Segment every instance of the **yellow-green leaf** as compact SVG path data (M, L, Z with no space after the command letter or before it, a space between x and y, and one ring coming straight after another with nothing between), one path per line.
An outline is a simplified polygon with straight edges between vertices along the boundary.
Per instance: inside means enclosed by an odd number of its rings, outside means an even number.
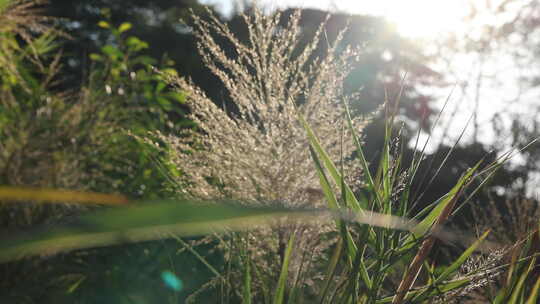
M122 33L131 29L132 28L132 24L128 22L126 22L122 23L118 28L118 30L121 34Z
M104 21L99 21L98 24L99 27L104 28L110 28L110 24L108 22Z

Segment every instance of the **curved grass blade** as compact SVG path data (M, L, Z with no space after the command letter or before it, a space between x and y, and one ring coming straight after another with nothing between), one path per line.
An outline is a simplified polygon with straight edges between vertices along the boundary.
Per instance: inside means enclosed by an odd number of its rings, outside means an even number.
M484 240L488 235L491 232L488 230L466 250L461 254L459 258L450 265L442 272L440 276L435 279L431 284L428 284L434 288L439 289L439 285L457 271L470 256L478 247ZM430 289L426 289L425 291L417 294L412 300L420 302L428 298Z
M411 235L405 243L411 244L400 249L404 251L410 248L414 242L414 238L418 239L424 236L441 216L444 210L447 209L448 205L457 200L460 194L480 165L482 163L478 162L474 167L469 169L458 181L456 184L449 192L439 199L437 204L429 213L426 217L419 222L413 230L413 235Z
M314 149L310 146L310 151L315 164L320 181L321 187L324 194L326 198L330 210L339 210L340 207L326 175L324 172L319 159ZM354 260L357 252L357 247L355 243L342 220L340 218L336 218L336 227L340 230L342 238L346 240L346 246L350 260Z
M50 255L61 251L110 245L119 243L145 241L165 238L169 238L173 234L179 236L193 236L233 230L238 230L267 224L274 219L289 216L295 218L318 216L312 211L293 210L282 208L255 208L222 203L216 204L207 204L186 200L184 201L169 201L142 205L118 209L102 210L98 212L80 217L75 223L46 231L40 230L4 239L0 243L0 262L3 262L31 255Z
M311 147L316 151L319 156L332 177L336 185L344 185L345 191L346 201L353 210L362 212L362 210L367 210L367 206L363 201L359 202L353 192L348 185L344 183L343 178L339 173L335 165L330 158L326 152L322 147L314 132L309 125L305 120L303 116L299 114L299 119L301 123L306 131L309 142Z

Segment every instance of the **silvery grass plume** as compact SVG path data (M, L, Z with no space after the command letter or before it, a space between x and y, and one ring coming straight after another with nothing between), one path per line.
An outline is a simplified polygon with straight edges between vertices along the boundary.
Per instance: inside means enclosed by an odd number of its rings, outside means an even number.
M354 150L348 127L343 127L345 110L344 104L356 96L344 94L343 83L359 55L359 50L343 45L344 29L333 42L324 40L324 23L320 25L314 37L304 46L300 22L301 12L297 11L288 19L285 27L280 25L281 13L266 15L256 8L242 16L247 30L247 38L243 40L231 32L227 25L210 12L208 20L194 15L194 33L198 39L198 50L204 59L204 63L221 81L237 108L234 114L207 98L203 91L186 78L170 79L185 94L192 111L191 118L198 128L183 131L177 136L161 137L177 152L174 160L183 173L182 183L187 195L199 198L229 198L260 205L277 204L292 207L324 207L317 174L310 155L308 139L298 117L302 115L317 134L322 146L334 161L350 158ZM323 251L321 234L332 229L329 225L302 227L277 223L274 228L252 234L244 239L254 251L250 253L257 265L267 265L269 274L278 274L285 246L290 235L296 234L296 249L289 273L300 275L302 266L306 261L310 262ZM353 122L358 133L367 124L368 118L356 118ZM343 161L344 172L359 174L350 161ZM234 46L234 54L228 54L219 42L223 39Z

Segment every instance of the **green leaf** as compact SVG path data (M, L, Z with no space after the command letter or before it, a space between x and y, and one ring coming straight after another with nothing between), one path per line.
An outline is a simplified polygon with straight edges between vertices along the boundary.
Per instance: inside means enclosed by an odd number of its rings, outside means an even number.
M167 92L165 95L171 99L176 101L179 103L184 103L186 99L186 95L182 92L178 92L174 91L172 92Z
M130 49L131 50L136 51L136 52L149 47L148 43L144 41L143 41L138 38L134 36L130 36L130 37L126 39L126 44Z
M95 53L91 53L89 56L91 60L96 61L103 61L103 57L100 55Z
M468 248L462 253L458 259L444 270L442 274L438 277L434 283L435 284L439 283L448 278L463 265L463 264L472 254L485 239L489 235L490 229L482 235Z
M121 33L125 32L131 29L132 28L132 24L128 22L126 22L122 23L118 28L118 31Z
M112 59L115 60L123 56L123 54L119 49L112 45L105 45L105 46L101 48L101 51L107 55Z
M310 146L310 152L316 168L319 178L321 187L324 194L328 203L329 209L337 211L341 209L332 190L331 186L325 173L324 172L319 159L317 155L312 146ZM357 253L357 247L354 242L351 235L347 230L343 221L338 218L335 218L336 226L340 231L342 238L346 241L347 247L348 255L351 260L354 260Z
M108 22L104 21L99 21L98 24L99 27L107 29L110 28L110 24Z
M160 105L164 110L168 111L172 109L172 105L170 101L163 97L158 96L156 99Z
M319 302L323 304L325 299L329 289L331 283L334 277L337 266L342 253L343 245L343 240L339 239L333 253L328 265L326 273L324 279L323 287L319 296Z
M17 201L26 203L28 201L67 204L65 203L80 204L88 204L121 205L128 205L128 199L121 195L104 194L100 193L62 190L36 188L24 187L0 186L0 200L4 200Z
M163 90L166 86L167 85L163 82L158 82L156 85L155 89L155 93L159 93L163 91Z

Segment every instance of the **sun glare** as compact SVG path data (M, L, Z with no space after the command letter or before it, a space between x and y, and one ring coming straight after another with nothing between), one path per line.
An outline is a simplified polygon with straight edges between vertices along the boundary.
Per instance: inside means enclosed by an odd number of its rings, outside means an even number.
M470 11L472 2L477 8L478 2L471 0L258 0L257 2L271 9L290 7L318 8L324 10L346 12L352 14L382 16L395 25L399 33L407 37L415 39L432 39L448 33L463 33L465 27L462 21ZM203 3L215 4L225 12L231 12L233 8L232 3L240 0L199 0Z
M469 10L468 1L464 0L393 0L363 1L347 0L338 5L339 9L353 13L365 13L384 17L395 25L399 33L410 38L424 38L426 39L435 38L439 35L454 32L459 32L462 28L462 18L465 17Z

